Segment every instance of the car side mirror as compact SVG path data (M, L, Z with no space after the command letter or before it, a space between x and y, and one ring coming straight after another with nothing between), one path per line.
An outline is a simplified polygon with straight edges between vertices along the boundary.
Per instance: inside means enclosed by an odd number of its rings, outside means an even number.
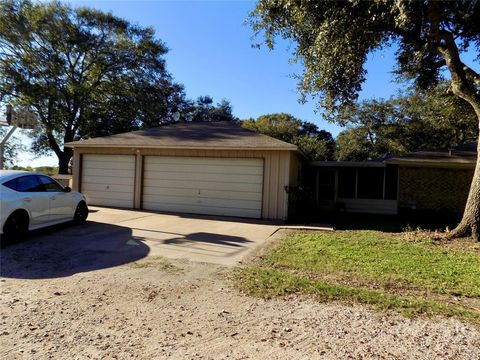
M71 188L67 186L68 187L64 187L64 192L70 192L73 190Z

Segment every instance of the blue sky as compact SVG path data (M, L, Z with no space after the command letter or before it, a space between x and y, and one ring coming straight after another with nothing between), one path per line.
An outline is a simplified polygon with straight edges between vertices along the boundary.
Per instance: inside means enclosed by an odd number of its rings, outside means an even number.
M299 96L296 90L296 80L292 78L292 74L301 73L301 66L288 63L292 51L288 42L280 41L276 49L271 51L264 47L257 49L251 47L253 33L250 27L244 24L255 3L251 1L76 1L69 1L74 6L88 6L112 13L142 26L152 26L156 31L157 37L164 41L170 50L166 57L167 67L177 82L184 84L187 94L191 99L203 95L211 95L216 102L224 98L231 102L234 114L241 119L276 112L287 112L303 120L313 122L321 128L330 131L334 136L341 130L340 126L323 121L320 114L316 112L316 104L312 101L302 105L298 102ZM393 82L392 70L394 66L392 49L374 53L370 56L366 65L368 71L367 80L360 95L363 98L380 97L387 98L395 93L401 86ZM38 166L43 165L56 165L56 157L34 159L32 154L23 154L20 159L22 165Z
M111 11L117 15L144 26L153 26L159 38L163 40L170 50L166 57L168 69L177 81L185 85L188 96L193 97L209 94L217 101L225 98L233 104L234 112L239 118L256 117L263 114L274 112L288 112L302 119L314 122L332 132L339 132L336 126L319 122L320 116L314 112L315 103L299 104L296 89L296 82L290 75L301 72L300 66L289 64L290 52L288 42L280 42L278 48L271 52L265 47L259 49L251 48L253 32L250 27L244 23L256 3L251 1L134 1L71 1L75 5L92 6L105 11ZM376 54L371 60L376 63L365 89L365 96L380 96L376 89L388 90L388 96L396 87L384 79L391 67L388 61L374 61L387 59L388 55Z

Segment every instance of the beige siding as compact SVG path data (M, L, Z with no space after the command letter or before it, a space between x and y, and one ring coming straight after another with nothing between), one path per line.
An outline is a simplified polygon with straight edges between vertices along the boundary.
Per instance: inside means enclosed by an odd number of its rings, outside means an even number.
M294 171L289 164L296 165L290 151L243 150L212 150L178 149L143 149L121 148L77 148L75 150L73 176L73 187L78 189L80 184L81 164L80 158L82 154L92 153L101 154L135 154L140 157L147 155L172 156L195 157L241 158L260 158L264 159L264 172L262 210L262 218L267 219L275 219L286 220L288 213L288 198L285 190L285 186L289 186L291 181L296 181L296 175L292 175ZM138 193L142 187L142 183L136 180L135 201L135 206L139 207ZM143 171L142 166L138 166L139 162L137 160L137 179L141 178Z

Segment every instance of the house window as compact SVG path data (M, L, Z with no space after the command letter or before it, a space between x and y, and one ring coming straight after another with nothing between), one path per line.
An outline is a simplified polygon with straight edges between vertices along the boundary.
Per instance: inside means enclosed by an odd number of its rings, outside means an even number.
M398 186L398 166L396 165L388 165L386 166L385 179L385 199L388 200L397 200Z
M339 168L338 171L338 198L355 198L356 176L356 168Z
M358 168L358 179L357 198L370 199L383 199L384 173L384 168Z
M319 169L318 174L318 200L334 200L335 194L335 170L329 169Z

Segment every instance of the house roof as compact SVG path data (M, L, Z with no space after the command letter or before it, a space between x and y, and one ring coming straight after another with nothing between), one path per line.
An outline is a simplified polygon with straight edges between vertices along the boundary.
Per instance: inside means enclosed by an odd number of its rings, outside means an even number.
M387 159L386 162L390 164L412 165L433 166L462 167L475 167L476 161L477 160L476 143L470 143L461 145L451 150L445 151L422 151L414 152L399 156L394 156Z
M234 123L224 121L220 122L201 122L179 123L142 130L95 138L66 143L65 146L70 147L124 147L147 148L175 148L198 149L239 149L262 150L289 150L294 151L298 149L295 145L246 129Z
M311 166L320 167L385 167L385 162L381 161L312 161L309 163Z
M321 167L384 167L388 164L394 164L408 166L444 167L449 168L474 168L477 160L477 147L476 143L467 143L459 146L451 150L445 151L422 151L414 152L402 155L396 155L385 158L382 160L356 161L316 161L310 162L310 166Z

